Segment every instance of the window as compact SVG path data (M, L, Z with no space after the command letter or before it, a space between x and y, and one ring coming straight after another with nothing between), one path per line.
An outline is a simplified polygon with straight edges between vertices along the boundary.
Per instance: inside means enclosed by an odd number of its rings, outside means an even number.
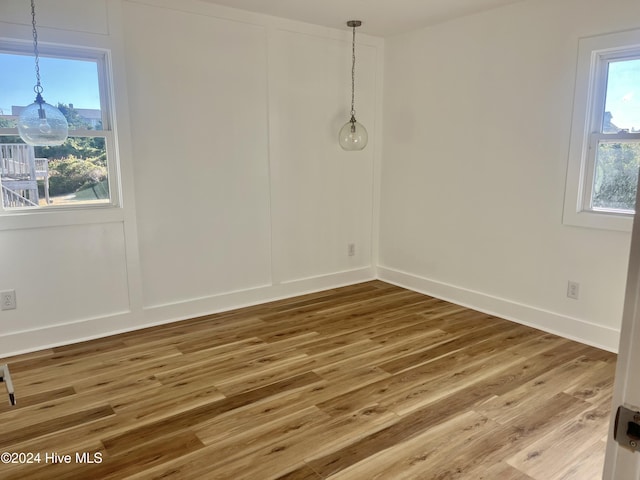
M575 97L564 215L564 223L574 225L630 231L635 208L640 158L640 30L583 39L580 43Z
M60 210L77 208L113 206L118 204L117 171L114 156L114 136L112 131L107 69L107 52L89 49L39 46L41 75L45 101L60 109L69 122L69 137L63 145L52 147L32 147L25 144L18 135L16 122L21 110L34 101L35 67L30 44L0 42L0 111L0 159L1 213Z

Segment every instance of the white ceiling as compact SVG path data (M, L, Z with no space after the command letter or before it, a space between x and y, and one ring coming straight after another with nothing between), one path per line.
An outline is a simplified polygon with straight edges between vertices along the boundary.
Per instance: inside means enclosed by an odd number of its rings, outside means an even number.
M389 36L413 29L446 21L451 19L518 2L523 0L205 0L213 3L250 11L336 28L346 28L346 21L352 19L362 20L363 24L359 32L380 36Z

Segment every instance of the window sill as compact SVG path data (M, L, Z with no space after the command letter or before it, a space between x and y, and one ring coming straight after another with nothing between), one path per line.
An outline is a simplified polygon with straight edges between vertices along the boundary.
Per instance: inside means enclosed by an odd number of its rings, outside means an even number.
M586 211L565 211L563 217L563 225L591 228L627 232L631 232L632 228L634 215L630 214L619 214L608 212Z
M57 227L62 226L95 224L120 222L124 221L124 213L122 208L111 205L84 207L78 206L71 208L59 209L49 208L34 210L6 211L0 215L0 231L13 230Z

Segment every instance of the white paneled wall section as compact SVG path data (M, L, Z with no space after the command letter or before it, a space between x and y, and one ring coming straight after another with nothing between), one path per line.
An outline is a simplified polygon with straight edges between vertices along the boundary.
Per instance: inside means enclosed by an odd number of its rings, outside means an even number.
M97 44L112 51L124 207L101 218L84 211L60 225L54 216L40 216L24 227L14 218L0 217L0 289L16 289L19 309L0 312L0 356L91 338L374 278L372 258L377 163L380 159L383 39L359 36L358 86L359 117L369 128L372 141L366 151L348 155L337 144L337 133L348 113L350 98L350 31L318 27L188 0L106 0L93 2L51 0L38 11L42 42ZM30 39L29 18L22 1L11 0L0 4L0 37ZM356 243L356 256L347 256L347 244Z
M628 233L581 228L561 224L579 38L637 27L640 10L638 2L619 0L604 3L591 0L525 1L386 40L384 119L385 123L379 268L380 278L612 350L617 348L625 287L630 237ZM567 299L567 280L580 282L580 300Z

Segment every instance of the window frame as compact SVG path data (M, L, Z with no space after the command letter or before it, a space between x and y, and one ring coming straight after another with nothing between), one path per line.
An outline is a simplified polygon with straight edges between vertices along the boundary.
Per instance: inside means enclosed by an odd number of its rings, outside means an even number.
M39 56L46 57L96 62L102 125L102 130L74 129L69 131L69 137L94 137L104 138L107 158L107 169L110 200L101 204L50 205L41 207L5 208L0 200L0 230L28 227L86 223L101 223L105 221L116 221L122 219L122 213L117 213L122 207L120 168L118 158L118 146L114 123L115 114L113 89L111 53L108 49L55 44L39 42ZM0 38L0 53L33 55L33 47L31 42L15 39ZM0 136L18 136L18 128L0 128ZM27 217L39 218L24 224ZM45 90L43 95L46 101L46 77L43 81Z
M640 133L621 132L615 133L601 133L604 117L609 63L640 58L640 29L592 37L581 38L579 42L572 123L563 215L563 223L569 225L631 232L634 214L627 211L596 208L592 206L596 157L598 142L602 140L627 142L632 141L640 141Z

